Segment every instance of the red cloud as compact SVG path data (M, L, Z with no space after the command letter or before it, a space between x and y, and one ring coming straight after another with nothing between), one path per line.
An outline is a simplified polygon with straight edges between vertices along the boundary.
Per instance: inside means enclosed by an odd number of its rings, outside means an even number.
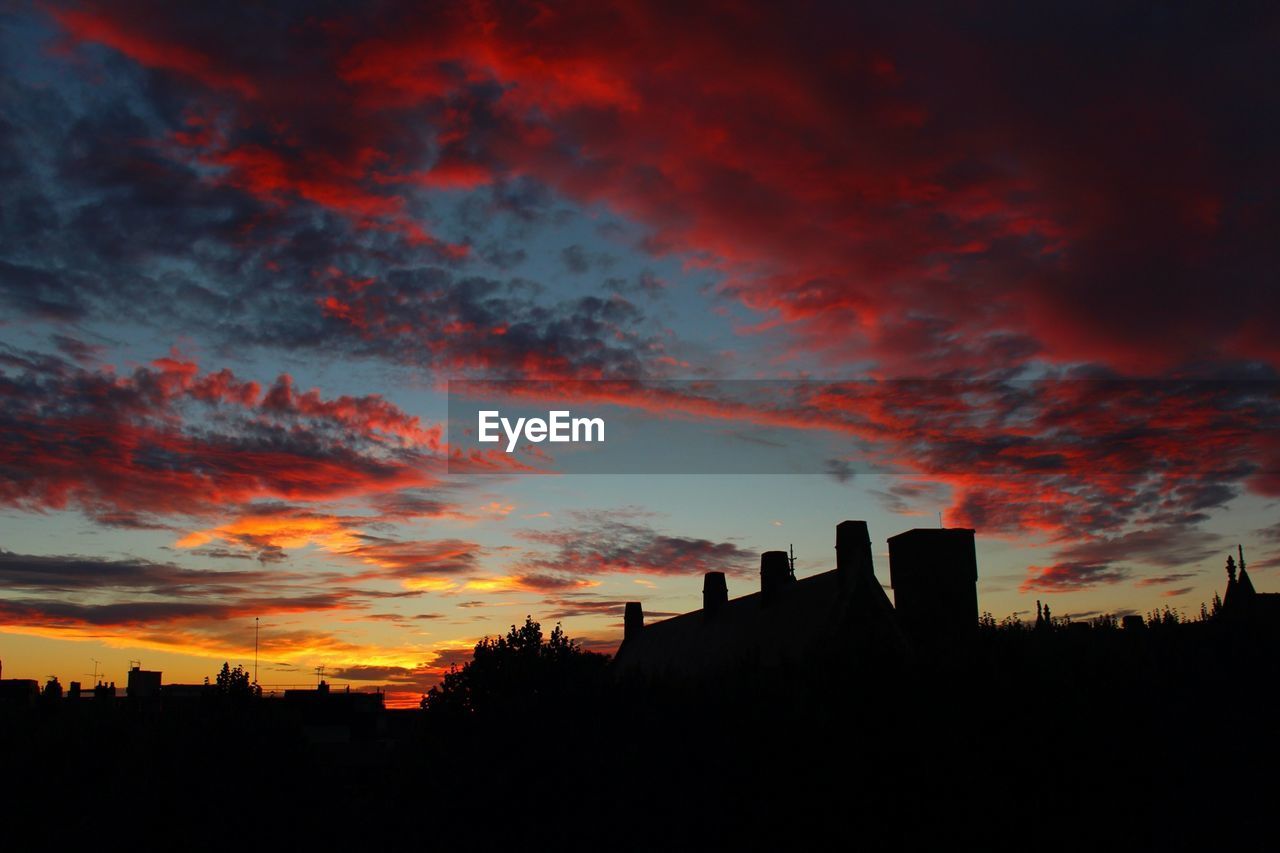
M604 204L648 227L648 248L718 272L718 291L757 313L758 325L742 328L807 366L859 374L1000 375L1033 365L1094 361L1122 374L1235 365L1237 359L1277 360L1278 304L1266 284L1275 266L1275 211L1256 189L1276 169L1252 118L1270 103L1249 63L1220 62L1222 46L1268 56L1248 34L1175 31L1140 56L1104 41L1066 42L1082 33L1109 32L1113 21L1056 34L1015 15L993 34L944 19L930 28L836 6L804 11L753 2L704 12L649 4L391 6L377 19L301 22L271 37L272 51L246 49L265 34L234 27L192 27L148 4L115 3L94 12L54 13L72 37L111 46L143 65L207 85L212 114L227 110L226 132L193 132L169 140L192 165L221 167L220 180L270 205L302 204L419 241L403 192L409 186L463 188L528 176L583 204ZM949 520L993 530L1041 529L1057 537L1115 529L1129 521L1189 520L1230 498L1230 483L1280 495L1280 444L1256 427L1269 421L1208 394L1197 401L1132 388L1107 400L1085 387L1059 382L1022 405L997 398L991 410L934 392L832 390L797 404L760 410L692 397L677 401L629 389L628 405L682 405L699 417L739 413L761 423L841 430L872 445L880 461L953 486ZM548 377L617 376L610 358L584 365L505 314L478 322L446 305L417 303L393 286L339 281L315 297L328 322L370 341L402 341L443 369ZM118 459L143 445L183 459L207 456L214 462L175 494L333 494L397 482L404 467L377 455L336 456L300 474L297 455L248 457L252 470L235 470L227 453L154 418L98 440ZM120 465L93 490L140 489L159 503L163 483ZM583 312L592 343L627 336L602 302ZM393 423L373 410L341 416L349 429ZM661 376L671 355L654 346L637 366ZM255 389L209 384L212 398L256 399ZM1193 86L1167 84L1187 67L1213 69ZM66 501L76 486L66 478L39 500ZM91 425L50 421L73 440ZM313 416L341 420L337 402ZM192 381L168 370L162 384Z
M241 381L227 370L201 375L193 363L168 358L125 375L73 366L55 359L11 359L11 371L0 375L0 418L5 426L0 441L0 502L32 509L77 507L97 516L126 517L137 514L204 513L264 497L306 501L385 492L431 484L432 451L439 448L439 429L427 427L378 396L325 399L314 390L298 395L285 375L262 398L256 383Z
M730 542L717 542L700 538L664 534L635 520L625 520L608 513L578 513L575 526L549 531L527 530L520 534L526 541L552 547L552 553L529 553L518 566L524 571L515 578L520 587L542 591L561 591L583 585L581 579L610 573L701 574L712 570L744 575L753 568L758 555Z
M1089 588L1101 584L1115 583L1128 578L1128 571L1104 564L1063 563L1046 567L1032 567L1028 569L1030 575L1020 586L1021 592L1049 592L1062 593Z
M721 291L762 314L792 355L816 356L838 367L875 361L878 372L990 371L1031 360L1105 362L1124 370L1152 371L1204 358L1275 357L1276 304L1262 294L1275 215L1251 200L1265 145L1237 145L1230 99L1213 93L1251 91L1256 79L1214 58L1215 40L1174 33L1148 57L1119 52L1098 63L1092 50L1014 16L1005 30L982 32L958 18L924 29L846 6L795 11L762 2L704 11L631 2L560 7L523 3L380 7L380 16L300 21L273 37L270 61L246 46L262 33L189 25L145 2L54 13L71 37L113 47L145 66L198 80L235 104L243 139L196 155L227 169L224 179L265 200L301 200L416 240L429 240L404 208L400 190L409 183L456 189L527 174L584 203L602 202L650 227L649 246L719 270ZM1216 73L1197 87L1163 86L1164 98L1151 98L1149 75L1184 68L1191 49ZM406 131L425 120L429 135ZM360 311L343 302L334 315Z
M69 36L77 40L98 43L115 49L146 66L176 71L191 76L214 89L230 89L247 98L254 98L258 88L247 76L218 68L217 61L204 53L179 44L164 36L152 36L142 32L130 23L113 20L110 15L71 9L53 9L51 13Z

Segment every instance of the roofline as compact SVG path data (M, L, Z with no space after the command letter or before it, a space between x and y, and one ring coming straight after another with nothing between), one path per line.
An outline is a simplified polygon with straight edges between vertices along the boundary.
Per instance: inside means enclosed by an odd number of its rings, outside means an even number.
M705 613L705 607L667 617L644 625L642 631L650 628L669 623L683 618ZM814 580L836 574L840 570L834 568L802 578L795 579L793 583L789 583L786 587L802 584ZM755 591L736 598L731 598L720 607L731 606L738 602L742 602L761 597L762 593L759 589Z

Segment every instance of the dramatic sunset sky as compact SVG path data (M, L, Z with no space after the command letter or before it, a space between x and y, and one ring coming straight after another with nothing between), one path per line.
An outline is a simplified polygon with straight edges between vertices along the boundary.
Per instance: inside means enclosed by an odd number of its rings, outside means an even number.
M411 703L482 636L531 616L609 652L620 638L622 603L641 599L651 617L698 607L703 571L726 570L732 596L756 590L759 551L794 546L800 576L831 568L836 522L867 519L880 580L888 582L886 537L919 525L976 527L982 610L1026 615L1040 598L1073 618L1170 606L1193 614L1223 586L1225 556L1241 542L1258 589L1280 591L1280 449L1274 381L1280 362L1280 86L1280 18L1270 4L991 3L987 4L709 3L4 3L0 8L0 650L4 676L88 681L94 666L122 685L131 658L175 681L197 682L227 661L252 665L254 617L261 619L261 683L307 684L320 664L335 684L383 688ZM824 463L808 474L650 474L639 450L630 474L531 474L499 457L448 466L447 381L542 379L543 404L700 424L741 456L807 434ZM763 402L735 403L722 385L662 385L674 380L808 380ZM646 380L630 390L575 380Z

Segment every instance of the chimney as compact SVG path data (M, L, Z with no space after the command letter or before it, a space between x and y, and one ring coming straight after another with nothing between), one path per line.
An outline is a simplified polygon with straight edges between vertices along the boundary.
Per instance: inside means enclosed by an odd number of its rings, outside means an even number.
M627 602L625 606L624 621L624 641L638 637L644 626L644 616L641 602Z
M874 573L871 550L871 543L867 523L860 520L847 520L837 524L836 559L836 567L842 581L847 584L860 580L874 580Z
M703 611L709 615L715 612L728 602L728 594L725 573L717 571L704 573L703 602Z
M761 590L763 603L767 604L774 600L778 594L785 586L794 581L791 571L789 556L786 551L771 551L762 553L761 560Z

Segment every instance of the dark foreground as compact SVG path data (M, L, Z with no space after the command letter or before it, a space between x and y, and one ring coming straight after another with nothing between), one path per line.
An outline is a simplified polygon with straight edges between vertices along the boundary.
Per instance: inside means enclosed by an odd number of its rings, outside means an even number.
M1276 657L1271 642L1209 622L1143 631L984 632L973 648L940 653L929 663L895 661L862 667L816 659L799 671L749 671L697 685L596 683L524 695L479 715L389 712L371 727L352 729L350 743L324 743L324 730L300 725L264 701L196 707L6 710L2 738L6 832L25 825L58 850L91 838L120 837L147 848L300 846L306 844L453 849L864 849L981 847L1188 849L1211 837L1213 850L1269 847L1280 788L1275 705Z

